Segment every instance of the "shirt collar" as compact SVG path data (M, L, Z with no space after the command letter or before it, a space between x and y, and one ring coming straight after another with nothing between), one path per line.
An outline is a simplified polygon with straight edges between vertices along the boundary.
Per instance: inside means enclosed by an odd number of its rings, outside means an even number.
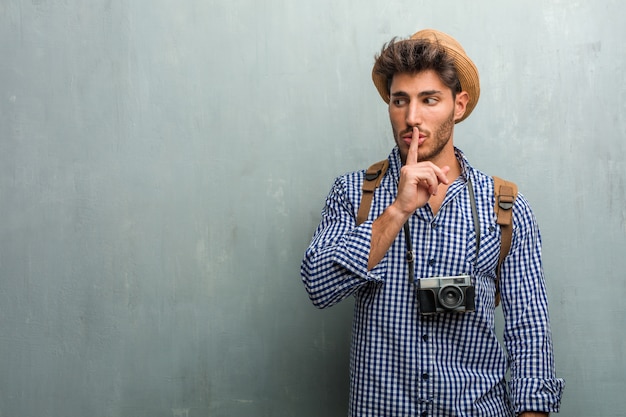
M469 163L467 159L464 154L459 148L455 147L454 149L455 151L455 155L460 165L461 170L461 174L460 176L466 181L470 176L473 170L472 166Z

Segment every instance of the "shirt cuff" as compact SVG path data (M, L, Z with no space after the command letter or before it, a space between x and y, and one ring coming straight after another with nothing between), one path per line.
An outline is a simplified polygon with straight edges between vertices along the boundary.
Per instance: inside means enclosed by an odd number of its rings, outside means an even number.
M336 263L351 271L358 276L368 281L383 282L385 278L385 274L387 267L387 253L383 258L372 270L368 271L367 267L369 258L369 254L371 246L372 228L373 221L366 221L344 236L342 244L344 250L338 251L335 255L333 259Z
M509 382L510 391L516 415L525 411L548 412L559 412L561 399L564 387L564 380L559 378L548 379L534 378L520 378Z

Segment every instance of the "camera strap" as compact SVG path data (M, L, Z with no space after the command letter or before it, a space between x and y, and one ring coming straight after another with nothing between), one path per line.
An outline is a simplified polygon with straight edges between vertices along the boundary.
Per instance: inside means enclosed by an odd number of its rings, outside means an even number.
M404 231L407 250L406 257L408 267L409 283L413 284L415 275L414 273L415 259L415 255L412 246L412 242L410 234L409 221L408 219L403 226Z
M474 267L476 267L478 263L478 259L480 247L481 234L479 217L477 211L475 195L473 186L470 178L467 179L467 184L470 201L472 212L474 227L476 235L476 256L474 264Z

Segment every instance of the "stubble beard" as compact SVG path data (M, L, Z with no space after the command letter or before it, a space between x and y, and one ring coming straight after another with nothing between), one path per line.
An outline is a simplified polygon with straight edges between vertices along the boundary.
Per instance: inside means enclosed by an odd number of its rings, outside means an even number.
M454 125L454 112L452 112L449 118L440 124L430 136L430 148L422 151L421 147L418 154L418 161L433 161L438 157L451 139Z

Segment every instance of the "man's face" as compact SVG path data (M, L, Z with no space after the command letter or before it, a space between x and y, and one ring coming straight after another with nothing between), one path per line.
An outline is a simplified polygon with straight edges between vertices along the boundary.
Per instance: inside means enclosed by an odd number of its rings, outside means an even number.
M465 92L457 94L457 99L453 99L452 90L442 83L435 71L429 70L415 74L401 73L394 75L390 89L389 113L395 140L399 148L403 163L405 162L409 147L412 140L419 140L418 160L422 161L427 160L436 161L438 156L445 150L453 152L453 144L452 139L455 120L463 115L467 101L467 96ZM414 127L419 128L419 138L414 136Z

